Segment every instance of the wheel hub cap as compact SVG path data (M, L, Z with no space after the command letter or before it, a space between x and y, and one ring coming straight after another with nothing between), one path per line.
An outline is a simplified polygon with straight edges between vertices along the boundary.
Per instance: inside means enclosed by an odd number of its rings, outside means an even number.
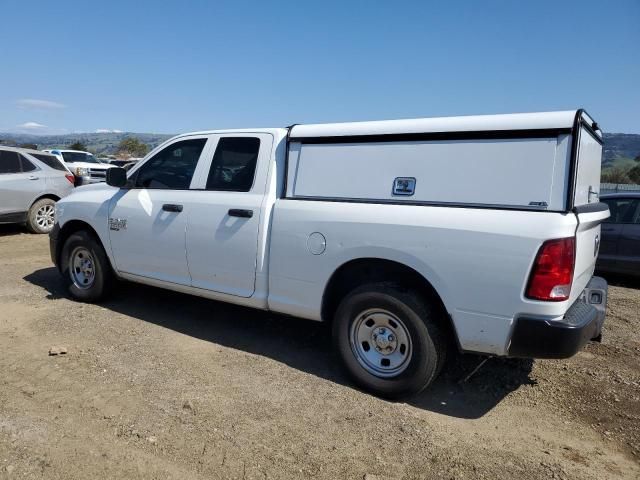
M373 331L372 338L372 343L374 343L377 350L382 353L386 355L392 353L395 349L397 345L396 339L390 329L382 327L378 327Z
M41 229L45 230L49 230L53 227L55 220L55 209L53 205L47 204L39 208L36 213L36 223Z
M373 375L384 378L395 377L404 371L410 363L412 352L412 345L409 332L405 325L399 317L389 311L381 309L369 309L357 315L351 327L350 334L350 341L352 350L357 360L364 369Z
M72 281L77 288L83 289L87 289L91 287L95 280L95 273L94 260L89 250L83 247L78 247L73 250L70 259L70 266L69 270Z

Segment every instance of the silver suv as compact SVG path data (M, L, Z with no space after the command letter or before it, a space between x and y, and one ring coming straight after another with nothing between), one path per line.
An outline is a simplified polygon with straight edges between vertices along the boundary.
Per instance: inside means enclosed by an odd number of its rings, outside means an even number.
M44 152L10 147L0 146L0 223L24 223L33 233L48 233L52 228L55 222L55 202L72 192L74 185L74 176L55 156Z

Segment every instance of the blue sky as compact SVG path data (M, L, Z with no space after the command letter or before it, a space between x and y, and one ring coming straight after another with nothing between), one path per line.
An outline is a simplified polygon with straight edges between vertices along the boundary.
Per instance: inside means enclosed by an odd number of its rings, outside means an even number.
M52 1L0 0L0 131L43 133L107 130L174 133L202 129L271 126L302 123L553 110L585 107L608 132L640 133L640 1L420 1L228 1Z

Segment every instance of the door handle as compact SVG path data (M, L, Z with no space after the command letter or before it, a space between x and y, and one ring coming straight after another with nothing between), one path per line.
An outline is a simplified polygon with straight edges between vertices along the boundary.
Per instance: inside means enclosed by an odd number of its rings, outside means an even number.
M39 177L32 175L31 175L27 178L30 180L38 180L39 178Z
M183 205L175 204L163 204L162 209L163 210L169 212L174 212L178 213L183 211Z
M246 218L250 218L254 215L252 210L242 209L231 209L228 211L228 215L230 216Z

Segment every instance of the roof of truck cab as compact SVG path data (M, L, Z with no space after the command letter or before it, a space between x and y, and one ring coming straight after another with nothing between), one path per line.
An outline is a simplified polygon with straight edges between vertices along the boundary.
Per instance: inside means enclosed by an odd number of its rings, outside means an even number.
M266 128L262 127L260 128L253 128L231 129L207 130L190 132L177 135L168 140L175 138L190 136L218 134L226 135L227 134L258 134L263 133L275 135L286 135L288 129L284 128Z
M565 111L485 115L421 118L396 120L294 125L290 133L290 139L303 138L390 135L432 133L472 132L509 131L532 130L558 130L571 129L580 110Z

